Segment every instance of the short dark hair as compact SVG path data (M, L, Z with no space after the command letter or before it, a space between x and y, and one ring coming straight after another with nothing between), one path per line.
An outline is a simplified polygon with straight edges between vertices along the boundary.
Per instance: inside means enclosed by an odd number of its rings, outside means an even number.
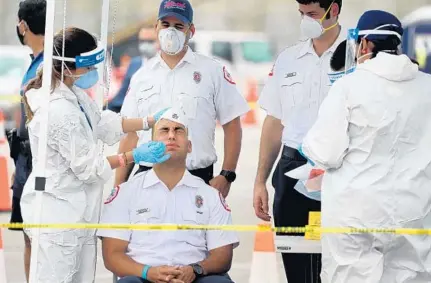
M332 70L335 71L341 71L344 67L345 69L346 48L346 45L347 43L345 39L344 41L339 44L333 54L330 61L330 65Z
M24 20L27 24L31 32L37 35L45 35L46 9L46 0L24 0L19 3L18 18L20 21Z
M342 4L342 0L295 0L300 4L307 5L315 3L319 3L320 7L326 10L328 10L333 1L335 3L333 4L338 4L339 8L339 12L341 12ZM327 19L329 19L330 15L329 16L329 12L326 16Z
M393 35L386 36L388 37L384 39L379 39L367 40L367 38L364 39L371 42L375 45L372 51L372 58L376 57L378 53L383 51L390 54L394 54L394 55L398 54L398 47L401 43L401 41L397 36ZM356 44L360 44L361 40L364 36L359 36Z

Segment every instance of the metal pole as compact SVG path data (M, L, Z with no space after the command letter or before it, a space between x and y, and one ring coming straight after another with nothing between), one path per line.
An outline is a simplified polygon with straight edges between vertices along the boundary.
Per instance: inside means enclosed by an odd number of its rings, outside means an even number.
M100 41L101 47L103 47L105 51L105 64L111 58L106 57L107 51L107 41L109 25L109 21L110 1L108 0L103 0L102 5L102 14L101 25L100 29L101 35ZM109 90L110 86L108 85L105 89L103 85L97 89L96 97L96 101L99 105L99 109L103 109L105 98L105 90L107 91L106 95L109 95ZM105 78L106 75L108 84L110 84L111 79L109 76L113 73L106 68L99 68L98 70L99 74L99 78ZM117 281L117 276L113 273L113 282L116 283ZM100 200L103 195L103 186L100 191ZM101 202L100 201L98 212L100 216ZM113 67L109 65L109 69ZM110 51L113 52L113 50Z
M103 0L102 5L102 12L100 32L100 47L104 48L105 52L105 63L107 59L106 53L107 51L107 41L109 25L109 21L110 1L108 0ZM102 87L98 87L96 91L96 95L95 99L98 104L100 109L104 108L103 107L104 101L104 93L105 89ZM106 68L99 68L98 70L99 74L99 78L104 78L105 72L107 71ZM110 78L108 78L109 82Z
M55 12L55 0L47 0L46 21L45 33L44 54L42 88L41 87L43 95L39 99L43 101L41 112L40 110L41 120L40 136L39 138L38 159L40 164L41 165L34 169L36 178L35 179L35 190L36 195L34 217L34 223L40 223L41 219L42 205L43 200L42 198L45 188L46 179L45 175L46 165L47 139L49 112L49 96L51 88L52 66L53 43ZM31 230L32 242L32 248L30 270L30 283L37 283L39 246L40 228L36 228Z

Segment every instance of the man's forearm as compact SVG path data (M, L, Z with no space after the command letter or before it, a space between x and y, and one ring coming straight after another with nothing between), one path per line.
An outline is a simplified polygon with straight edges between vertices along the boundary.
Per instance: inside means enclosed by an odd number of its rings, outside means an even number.
M242 130L241 125L240 118L236 118L223 126L224 134L224 159L222 169L226 170L230 170L234 171L236 169L241 149L242 139Z
M210 252L210 254L207 259L203 260L200 264L203 268L206 274L217 274L226 273L230 270L232 262L233 253L232 246L230 245L226 247L224 247L218 251L214 251Z
M138 141L138 137L136 133L128 133L120 142L118 153L128 152L129 151L133 150L136 146ZM115 179L114 186L117 186L121 184L127 180L130 174L133 169L134 164L131 164L123 168L117 168L115 174Z
M281 121L273 117L268 115L265 119L262 130L261 138L260 142L259 159L257 174L256 179L256 183L266 183L270 173L279 153L281 146L281 139L283 128Z
M116 275L120 277L129 276L136 276L141 277L144 265L138 263L132 259L123 252L112 252L108 256L104 257L105 259L105 267L109 270Z

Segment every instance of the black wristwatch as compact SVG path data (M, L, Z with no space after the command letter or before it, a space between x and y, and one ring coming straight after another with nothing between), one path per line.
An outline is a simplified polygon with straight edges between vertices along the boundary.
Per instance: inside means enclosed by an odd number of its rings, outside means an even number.
M202 266L199 264L197 263L189 265L193 268L194 273L196 277L200 277L204 276L204 270Z
M231 183L235 181L236 177L236 173L234 171L222 170L220 174L220 175L224 176L229 183Z

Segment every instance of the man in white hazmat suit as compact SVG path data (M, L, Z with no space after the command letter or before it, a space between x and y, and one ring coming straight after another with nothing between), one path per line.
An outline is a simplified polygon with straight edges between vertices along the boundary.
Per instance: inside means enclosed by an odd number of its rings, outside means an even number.
M163 114L157 113L156 118L124 119L119 115L111 111L100 112L95 102L85 93L84 89L89 89L98 83L99 79L96 65L104 61L103 50L98 50L96 39L86 31L76 28L68 28L61 32L54 36L54 51L52 73L52 90L49 97L48 133L46 159L46 185L42 195L41 217L40 222L64 224L79 223L98 223L101 206L103 186L113 174L112 169L142 161L158 163L168 159L169 155L165 154L166 146L162 143L146 144L130 151L106 157L102 148L98 144L98 140L113 145L125 132L147 130ZM96 263L96 238L94 229L41 229L38 246L32 242L32 248L38 249L37 270L34 281L40 283L89 283L94 282ZM45 123L41 98L43 94L41 70L34 80L30 82L26 90L24 103L27 112L30 143L33 154L33 163L34 169L44 165L38 157L38 148L41 135L41 125ZM25 185L21 201L24 224L38 223L40 219L35 219L37 205L35 187L35 173L31 174ZM32 239L32 229L26 229L25 233ZM63 49L64 57L60 55Z
M322 227L385 228L430 228L431 220L431 110L431 76L419 71L418 67L405 55L400 55L397 50L403 33L400 21L394 15L381 11L367 11L360 19L357 26L356 54L357 66L355 70L336 81L320 109L318 119L304 139L302 151L308 158L326 170L322 186ZM420 283L431 282L431 237L388 234L343 234L323 233L322 238L322 283ZM349 70L350 66L346 65L344 69Z

